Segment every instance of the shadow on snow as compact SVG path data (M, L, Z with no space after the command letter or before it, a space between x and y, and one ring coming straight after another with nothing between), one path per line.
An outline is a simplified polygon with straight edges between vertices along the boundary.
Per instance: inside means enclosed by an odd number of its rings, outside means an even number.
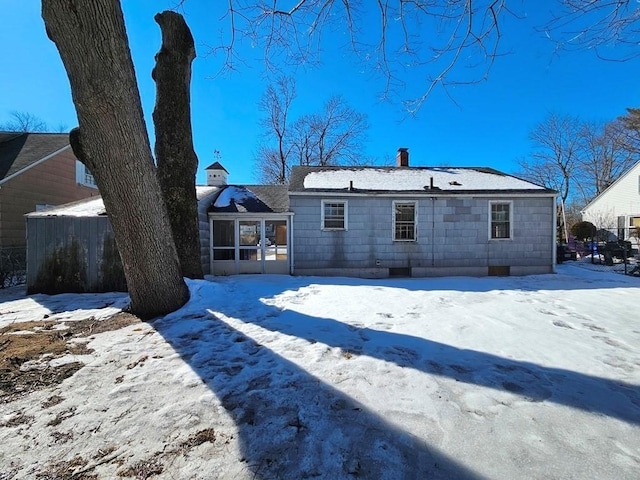
M481 479L466 467L428 444L429 432L422 439L403 431L352 398L336 389L222 321L207 315L203 317L160 319L152 325L156 328L217 396L236 423L244 462L257 479L287 478L450 479Z
M191 283L192 299L183 309L155 321L153 325L218 397L237 425L244 462L256 478L447 478L472 479L481 477L463 464L464 459L453 459L429 444L431 431L425 431L419 438L390 423L378 414L235 328L224 320L225 316L239 322L347 351L355 355L363 355L429 374L512 393L532 402L547 401L640 425L640 387L566 370L513 360L478 351L467 350L409 335L349 325L330 318L319 318L267 305L256 297L251 283L260 283L262 296L274 296L292 288L291 277L280 287L277 276L245 277L241 280L221 279L225 287L209 282ZM627 283L611 277L601 281L596 278L576 283L561 276L549 276L504 279L471 278L372 280L310 277L298 279L293 289L318 284L389 287L410 290L446 289L477 292L507 289L530 291L558 289L577 289L625 287ZM33 298L53 311L64 308L65 296L38 295ZM97 295L94 302L96 309L119 300Z
M224 288L203 281L191 285L193 305L154 322L154 326L212 390L237 423L244 460L257 478L350 478L480 478L477 474L429 444L429 430L419 438L390 423L375 412L233 327L224 317L265 329L377 359L437 376L512 393L532 402L547 401L640 425L640 394L638 386L564 370L508 359L482 352L462 349L414 336L348 325L333 319L314 317L267 305L242 285L252 284L249 276L239 282L226 278ZM284 292L272 281L261 293L272 295ZM203 304L211 307L206 314Z

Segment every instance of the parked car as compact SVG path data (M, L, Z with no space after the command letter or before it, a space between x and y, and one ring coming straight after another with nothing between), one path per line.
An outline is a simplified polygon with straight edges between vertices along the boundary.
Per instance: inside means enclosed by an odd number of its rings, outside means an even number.
M557 244L556 257L556 262L561 263L568 260L573 260L573 261L577 260L577 252L573 249L571 249L568 245L562 244Z

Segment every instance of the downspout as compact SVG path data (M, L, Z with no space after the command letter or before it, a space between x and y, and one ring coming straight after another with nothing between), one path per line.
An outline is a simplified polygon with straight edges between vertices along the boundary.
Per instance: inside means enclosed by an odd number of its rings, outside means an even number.
M432 203L432 216L431 214L432 221L432 225L431 248L431 253L432 255L431 264L435 269L435 257L434 259L435 253L435 218L435 197L431 197Z
M211 217L212 216L208 216L209 224L209 249L210 261L209 259L210 267L210 275L214 275L214 259L213 242L214 238L213 233L213 221Z
M293 218L293 214L289 214L288 218L289 228L287 229L289 237L288 250L289 265L289 269L290 275L294 275L294 248L293 241L294 235Z
M265 232L265 219L261 217L260 222L260 245L261 267L261 273L264 274L266 273L266 244L265 237L266 239Z
M238 217L233 219L234 225L234 266L235 270L234 274L240 274L240 251L239 244L240 240L239 231L239 221Z
M553 197L552 212L553 219L552 226L553 224L552 246L552 273L556 273L557 253L556 239L557 237L557 210L556 197Z

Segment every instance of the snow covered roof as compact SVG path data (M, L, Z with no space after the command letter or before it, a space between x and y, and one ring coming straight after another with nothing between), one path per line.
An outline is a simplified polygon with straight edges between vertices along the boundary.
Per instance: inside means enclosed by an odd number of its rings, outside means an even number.
M32 218L43 217L89 217L102 216L106 215L106 210L101 196L97 196L70 203L27 214L27 216ZM218 187L206 186L196 186L196 196L199 201L204 199L218 190Z
M287 212L289 208L288 194L287 187L283 185L250 185L246 186L234 185L223 187L211 206L209 212L226 213L267 213L271 212L276 213Z
M453 192L465 193L472 192L534 191L539 193L552 192L546 188L490 168L460 167L413 167L409 168L387 167L293 167L291 176L290 191L294 192L311 191L331 191L408 192L441 192L449 194Z

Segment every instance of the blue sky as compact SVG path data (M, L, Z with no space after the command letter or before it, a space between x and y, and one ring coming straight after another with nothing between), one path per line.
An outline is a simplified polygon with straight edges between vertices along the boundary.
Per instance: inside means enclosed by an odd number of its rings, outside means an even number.
M406 87L393 93L389 101L380 101L385 81L356 59L345 46L346 32L338 30L326 35L319 67L299 67L295 72L298 96L291 111L295 115L317 111L329 96L339 93L355 108L368 114L370 126L366 148L367 155L382 164L393 158L398 147L408 147L413 166L489 166L510 173L517 171L517 160L532 151L527 134L550 112L574 115L585 120L610 120L625 113L626 107L640 107L640 92L637 85L640 74L640 58L622 62L603 61L590 50L554 53L555 45L532 27L544 19L545 13L537 3L521 8L522 19L507 19L503 24L502 54L493 65L487 81L453 88L449 91L455 102L441 89L436 89L416 116L408 116L400 101L426 88L424 71L408 68L403 71ZM187 0L183 13L194 34L198 56L193 64L192 91L192 117L195 149L200 161L197 183L205 183L202 169L214 161L213 151L219 149L231 183L256 183L254 155L262 130L257 106L268 82L260 49L245 42L239 45L238 53L245 62L233 73L216 77L221 65L221 58L206 54L227 26L220 10L226 2ZM0 81L0 123L7 121L11 111L29 112L39 117L54 128L62 124L71 129L77 123L67 78L55 46L46 36L40 13L40 3L32 0L8 0L3 3L3 27L0 31L0 43L3 47ZM175 1L125 1L123 7L148 128L152 129L151 115L155 100L155 85L150 76L160 44L160 31L153 19L154 14L173 5Z

